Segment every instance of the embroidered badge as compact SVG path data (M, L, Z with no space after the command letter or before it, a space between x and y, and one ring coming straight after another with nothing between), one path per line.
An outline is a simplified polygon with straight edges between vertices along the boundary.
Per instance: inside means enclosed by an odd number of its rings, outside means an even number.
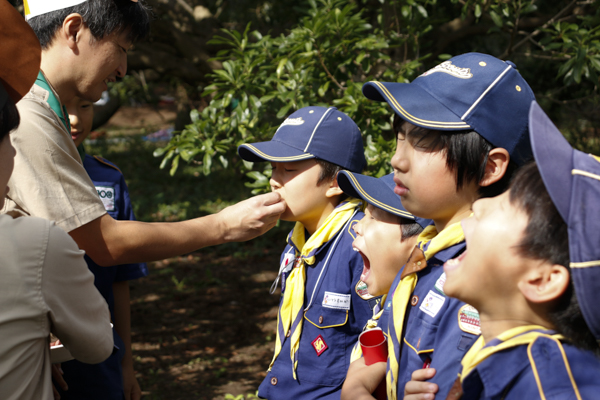
M437 72L441 72L446 73L455 77L463 79L469 79L473 77L473 75L470 70L470 68L463 68L453 65L451 61L446 61L425 72L420 76L425 76L430 75Z
M361 280L359 280L356 285L355 288L356 293L364 300L368 300L373 298L375 296L373 296L368 293L367 284Z
M320 356L324 351L328 349L328 347L323 338L320 334L316 339L312 341L312 344L317 354L317 356Z
M440 310L443 305L445 301L445 297L438 294L431 290L430 291L421 303L419 309L434 318Z
M114 187L96 186L97 192L104 206L107 211L115 211L115 191Z
M480 322L480 317L478 311L473 307L467 304L461 307L458 313L458 318L459 328L463 331L475 335L481 335Z
M446 276L445 272L443 273L442 273L436 282L434 287L438 292L444 296L446 296L443 290L444 284L446 280Z
M325 291L323 300L322 305L327 308L348 310L350 309L351 294L341 294Z

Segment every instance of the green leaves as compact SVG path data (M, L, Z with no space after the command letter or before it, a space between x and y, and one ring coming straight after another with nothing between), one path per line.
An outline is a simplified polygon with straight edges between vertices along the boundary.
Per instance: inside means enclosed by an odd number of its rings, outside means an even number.
M181 161L202 164L202 172L207 175L217 168L234 168L247 176L254 191L268 190L268 170L263 163L243 163L237 154L237 147L244 143L270 140L284 118L300 108L311 105L335 106L353 118L362 131L368 160L367 173L380 176L390 170L389 163L395 144L390 124L393 113L387 104L368 100L362 94L362 84L372 80L408 83L430 66L450 58L457 51L479 51L515 61L524 75L530 70L554 65L553 69L543 70L539 77L533 72L527 80L539 79L544 84L558 75L564 87L581 86L573 93L596 93L600 71L600 13L597 0L587 8L590 12L564 14L573 10L542 0L453 0L446 2L431 0L360 0L307 0L309 8L293 27L277 37L252 30L249 23L242 32L224 29L209 42L223 48L215 58L223 66L210 75L212 82L202 93L210 104L200 112L193 109L190 124L154 155L163 158L162 167L175 173ZM441 33L456 41L455 45L436 46L447 39ZM478 33L468 36L470 29ZM357 4L365 5L362 11Z
M354 118L360 128L367 127L372 135L380 136L382 125L367 122L372 115L381 115L388 121L391 113L386 104L368 101L362 94L361 89L363 82L384 77L391 66L394 79L398 70L403 80L414 77L419 62L406 63L402 66L392 64L386 50L401 44L401 38L392 39L371 25L353 2L346 0L313 0L309 11L288 34L274 37L251 31L248 24L243 33L224 30L209 43L228 46L218 54L217 59L222 61L222 68L214 71L212 75L213 82L203 94L212 97L209 104L201 113L193 109L191 116L192 122L163 149L154 153L163 158L163 168L171 161L171 173L178 168L180 160L202 164L204 174L209 174L215 168L247 168L240 160L236 153L237 146L243 143L270 140L284 118L300 108L311 105L329 106L334 105ZM261 171L253 170L246 174L253 181L247 185L259 192L268 189L269 170L262 162L250 167ZM393 149L386 141L376 143L387 148L375 150L381 157L372 158L377 172L384 166L383 158ZM429 2L411 1L412 6L420 16L427 17L427 12L422 5ZM376 70L379 76L368 75ZM214 157L218 157L219 163L214 164Z

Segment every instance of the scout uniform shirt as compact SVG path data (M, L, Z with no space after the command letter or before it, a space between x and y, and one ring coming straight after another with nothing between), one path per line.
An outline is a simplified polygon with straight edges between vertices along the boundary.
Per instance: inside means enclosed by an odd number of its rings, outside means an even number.
M69 232L102 216L106 211L93 184L83 166L81 158L72 140L68 123L68 117L56 94L46 80L41 71L37 80L29 92L17 105L21 118L20 125L10 137L16 153L13 173L8 184L10 191L1 212L15 215L32 215L55 221L58 226Z
M107 358L113 350L113 338L110 325L110 316L106 302L94 287L92 273L84 266L83 253L67 233L52 222L41 218L32 217L12 218L7 215L0 215L0 267L3 275L0 281L0 334L0 397L4 400L31 399L40 400L53 400L49 340L50 332L58 336L73 356L86 363L98 363Z
M63 399L108 400L123 400L122 370L121 363L125 353L125 344L113 328L114 343L118 349L107 360L99 364L85 364L75 360L62 363L61 367L64 372L63 376L70 390L63 392L59 385L54 385ZM95 186L99 196L109 214L116 220L135 220L126 184L122 173L115 165L100 157L85 154L84 166ZM111 320L115 320L115 308L113 290L113 283L131 280L146 276L148 271L145 263L128 264L109 267L103 267L98 265L86 255L85 257L88 267L95 277L94 284L107 302L111 315Z
M315 263L304 266L306 275L303 302L298 323L302 324L295 370L290 353L293 334L286 335L282 330L277 336L283 343L258 391L259 397L272 400L283 399L339 399L342 387L350 361L352 349L371 314L368 298L357 288L363 268L363 258L351 248L354 237L352 226L364 216L363 212L356 212L343 226L336 235L315 250ZM295 263L295 247L290 236L288 245L282 255L282 264ZM291 289L290 271L285 271L282 280L282 299L278 312L281 316L285 291Z
M443 264L448 260L456 257L465 250L464 236L459 223L449 226L430 241L422 241L422 238L435 232L435 225L430 225L419 236L419 244L426 255L435 241L443 240L434 244L443 248L427 258L415 256L424 254L419 248L415 248L408 262L395 278L385 304L383 318L389 318L387 327L381 326L384 332L388 331L388 362L386 375L388 395L388 399L402 398L405 385L411 378L411 374L416 370L430 366L436 369L436 375L428 381L438 384L439 388L436 398L444 399L456 379L456 372L462 358L480 333L478 312L472 307L456 299L446 296L443 290L445 279ZM408 294L404 317L399 319L397 312L395 300L399 297L402 279L411 278L410 271L417 278L416 285ZM446 245L443 241L454 231L456 233Z
M463 359L462 372L447 398L455 400L483 400L502 399L507 400L540 399L580 400L600 398L600 360L592 353L578 348L570 344L560 335L539 326L522 326L503 333L486 345L480 337ZM460 384L462 378L462 389Z

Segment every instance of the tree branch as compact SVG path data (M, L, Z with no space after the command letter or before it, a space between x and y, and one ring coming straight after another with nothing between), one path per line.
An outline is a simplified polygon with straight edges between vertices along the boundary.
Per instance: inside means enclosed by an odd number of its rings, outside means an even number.
M544 29L561 17L565 13L576 4L578 0L572 0L571 3L561 10L553 17L549 20L541 27L537 29L523 39L510 49L508 49L498 58L503 59L508 56L509 50L513 51L515 50L531 39L536 36Z
M321 65L332 82L336 84L341 90L346 90L335 78L330 72L326 66L322 57L320 50L317 47L317 54Z

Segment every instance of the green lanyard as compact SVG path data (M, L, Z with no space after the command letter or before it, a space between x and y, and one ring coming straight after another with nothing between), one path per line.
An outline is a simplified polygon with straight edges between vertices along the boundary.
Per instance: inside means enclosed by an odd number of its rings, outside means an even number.
M59 99L55 96L54 92L47 81L42 71L40 71L36 80L36 84L49 92L49 97L47 101L52 110L57 114L69 134L71 130L70 122L67 110L65 106L60 104ZM82 143L77 149L82 161L84 160L85 156L85 149Z

